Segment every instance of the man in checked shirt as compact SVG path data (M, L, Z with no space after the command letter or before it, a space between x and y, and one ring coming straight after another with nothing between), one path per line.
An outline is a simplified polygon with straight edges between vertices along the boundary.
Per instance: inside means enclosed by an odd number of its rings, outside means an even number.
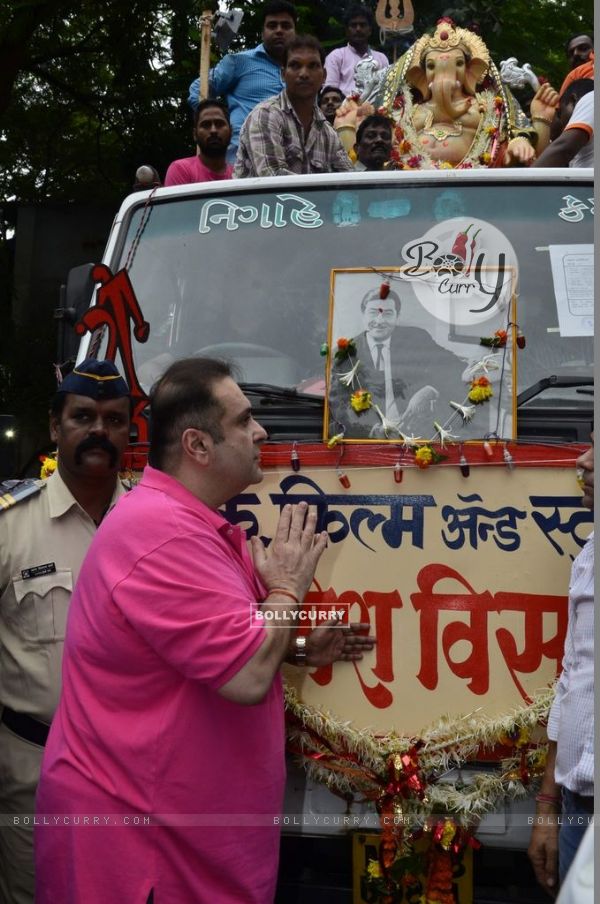
M594 541L592 532L573 564L569 592L569 620L562 671L549 717L547 730L549 742L547 762L539 793L536 797L536 810L528 853L538 881L553 898L558 892L558 880L563 881L589 823L593 820L594 802ZM583 506L594 509L594 451L592 434L592 446L577 459L578 476L583 490Z
M338 136L317 105L317 97L325 81L324 50L315 37L298 35L287 44L284 51L282 72L285 88L281 93L258 104L246 119L241 129L234 178L265 176L352 171L353 166Z

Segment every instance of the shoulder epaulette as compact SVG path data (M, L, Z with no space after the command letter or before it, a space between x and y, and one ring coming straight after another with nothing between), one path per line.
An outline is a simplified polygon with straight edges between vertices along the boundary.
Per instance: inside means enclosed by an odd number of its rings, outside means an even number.
M30 478L21 480L7 480L0 482L0 514L4 511L31 496L41 491L46 485L46 481L39 479Z

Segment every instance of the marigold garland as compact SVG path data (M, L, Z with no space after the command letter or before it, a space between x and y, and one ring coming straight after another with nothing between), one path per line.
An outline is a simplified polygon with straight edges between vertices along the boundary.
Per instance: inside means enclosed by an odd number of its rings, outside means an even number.
M352 393L350 400L350 404L354 411L358 413L368 410L372 407L372 397L370 392L365 389L359 389Z
M340 336L335 345L334 360L337 365L345 363L350 364L350 370L343 372L334 370L332 377L337 378L340 384L348 390L347 405L359 416L373 407L382 423L371 428L370 438L398 439L404 447L413 451L415 464L422 471L443 460L445 456L436 451L433 444L437 442L443 451L446 443L460 442L462 438L448 429L453 419L459 414L464 425L473 418L475 407L491 399L494 394L490 380L485 374L500 367L496 359L502 356L492 353L466 368L463 378L471 383L463 403L453 401L448 402L453 412L444 423L433 421L435 435L427 439L404 434L402 418L393 421L385 415L378 405L374 404L372 394L367 386L362 385L365 370L357 356L355 339ZM508 329L499 329L490 337L480 337L480 344L495 350L500 349L507 350ZM338 430L326 443L330 450L345 440L345 431L340 420ZM389 293L391 276L381 273L382 281L379 288L380 298L385 299ZM525 339L521 332L517 339L520 348L525 346ZM321 345L321 354L328 354L329 350L327 343Z
M491 387L490 380L485 376L481 376L471 381L471 389L468 394L468 399L475 404L480 404L490 399L493 395L493 391Z
M57 453L50 456L40 455L39 459L41 463L40 478L46 480L53 474L57 467Z

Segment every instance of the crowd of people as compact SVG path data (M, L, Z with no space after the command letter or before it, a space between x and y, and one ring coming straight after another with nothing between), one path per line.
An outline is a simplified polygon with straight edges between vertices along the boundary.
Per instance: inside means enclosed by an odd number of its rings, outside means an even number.
M201 100L199 78L190 85L188 101L193 111L195 155L171 162L164 180L164 186L221 179L276 175L427 167L421 153L408 158L410 163L399 168L394 150L395 121L388 111L362 102L369 92L364 73L371 86L392 69L385 54L370 45L374 18L368 6L351 6L345 18L347 44L326 54L315 37L296 34L297 10L288 0L273 0L264 6L261 44L249 50L226 54L209 73L209 97ZM538 132L527 134L521 126L501 165L568 166L592 166L593 156L593 37L585 34L571 37L565 47L570 70L558 93L545 84L532 102L530 126ZM161 184L159 173L148 167L134 188ZM469 126L467 116L457 120L453 128L462 130ZM449 125L435 123L437 131L451 134L452 116ZM465 151L457 142L459 160ZM424 104L425 113L436 104Z

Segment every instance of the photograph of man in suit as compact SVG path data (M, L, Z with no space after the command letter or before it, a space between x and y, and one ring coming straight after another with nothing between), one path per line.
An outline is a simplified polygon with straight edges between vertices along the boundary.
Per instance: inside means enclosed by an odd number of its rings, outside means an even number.
M380 287L368 291L362 299L360 306L364 330L354 338L356 356L352 363L360 360L359 377L361 386L371 391L373 407L365 412L355 413L349 403L349 397L334 374L331 381L330 404L333 418L344 427L348 438L383 437L379 430L381 420L375 406L406 435L428 438L434 434L433 420L444 423L452 412L448 405L449 400L463 402L469 387L460 378L466 364L450 351L437 344L424 328L401 325L401 299L393 289L384 300L380 296Z

